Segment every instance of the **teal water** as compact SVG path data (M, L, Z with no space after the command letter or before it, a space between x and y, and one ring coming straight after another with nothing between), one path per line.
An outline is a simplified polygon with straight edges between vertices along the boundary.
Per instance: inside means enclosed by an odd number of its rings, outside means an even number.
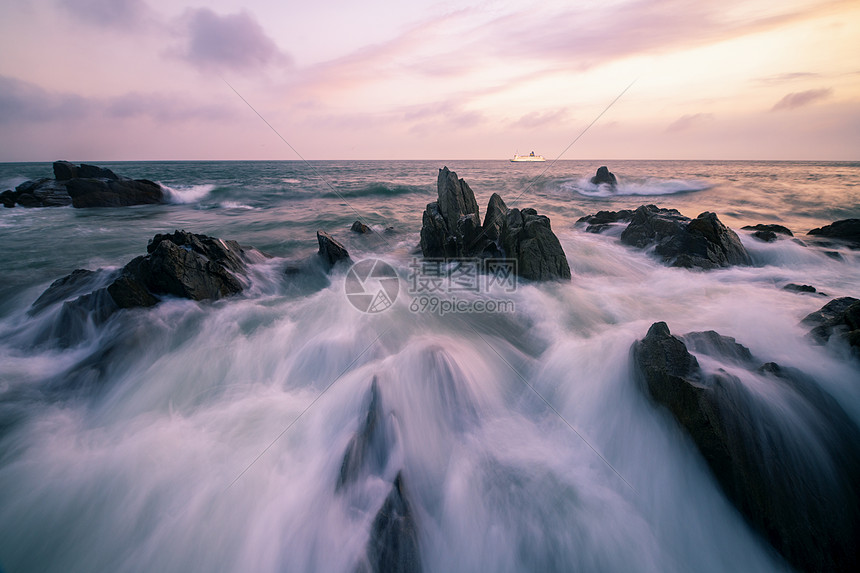
M497 161L323 162L95 162L125 176L155 180L172 189L171 204L113 209L1 209L0 218L0 567L9 571L352 571L395 473L401 469L412 493L425 571L774 571L788 567L747 525L725 498L693 446L635 387L628 350L653 321L666 320L673 332L714 329L750 347L755 355L809 372L860 422L860 367L839 348L813 346L798 321L828 300L781 291L787 282L813 285L832 296L860 296L860 254L840 247L841 261L787 239L766 245L739 231L755 265L704 273L665 268L644 252L629 250L611 236L588 234L574 224L584 214L654 203L693 216L708 209L735 230L746 224L781 223L801 238L809 229L860 214L860 163L774 162L611 162L620 184L615 191L588 183L599 164L582 160L528 165ZM445 164L474 189L482 213L491 194L498 191L510 206L530 206L549 216L574 272L570 284L521 284L509 297L515 312L441 316L412 312L405 287L390 310L372 316L355 311L343 293L344 268L322 289L292 288L283 268L316 252L316 229L325 229L344 242L355 260L380 258L406 276L418 242L423 207L435 198L436 171ZM142 253L153 234L176 229L237 240L274 256L254 269L250 291L212 304L170 300L153 309L121 313L65 349L43 336L55 326L56 312L30 318L25 310L51 282L78 268L116 268ZM335 494L334 485L345 446L360 422L372 376L378 376L382 398L399 440L382 475L370 475L348 493ZM46 164L0 164L0 190L52 172ZM361 237L348 228L358 218L379 232ZM564 420L524 385L533 384Z

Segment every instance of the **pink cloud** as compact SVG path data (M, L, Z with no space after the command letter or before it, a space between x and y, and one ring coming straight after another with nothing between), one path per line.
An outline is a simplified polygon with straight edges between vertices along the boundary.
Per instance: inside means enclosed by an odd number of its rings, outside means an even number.
M831 88L825 88L823 89L815 89L798 92L790 93L785 96L778 102L774 105L771 111L790 110L810 105L821 100L826 99L832 95L833 91Z

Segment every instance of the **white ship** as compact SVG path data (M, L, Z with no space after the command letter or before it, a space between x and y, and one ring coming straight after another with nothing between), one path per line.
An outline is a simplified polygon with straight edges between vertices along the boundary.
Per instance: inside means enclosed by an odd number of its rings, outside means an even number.
M535 155L534 150L528 155L523 155L523 156L515 154L513 158L509 160L512 162L543 162L547 160L541 155Z

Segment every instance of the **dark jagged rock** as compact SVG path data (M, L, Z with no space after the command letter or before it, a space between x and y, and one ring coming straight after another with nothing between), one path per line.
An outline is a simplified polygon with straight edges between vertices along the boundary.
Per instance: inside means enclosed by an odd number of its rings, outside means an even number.
M28 208L36 208L42 206L38 199L34 195L30 193L20 193L17 198L17 204L23 207Z
M96 286L98 273L87 269L77 269L70 274L53 282L33 303L28 312L35 315L45 308L49 306L65 300L74 294L92 290Z
M371 529L370 537L366 550L366 563L359 567L359 571L369 571L375 573L419 573L422 569L416 525L407 497L401 473L397 473L391 490L382 507L375 517Z
M317 236L319 247L318 253L325 263L330 267L342 260L349 260L349 254L346 248L339 242L324 231L318 229Z
M589 215L579 218L577 223L587 223L586 232L595 233L600 233L614 223L625 222L629 222L634 212L630 210L622 210L620 211L600 211L593 215Z
M748 389L739 379L722 370L706 375L680 338L672 336L665 322L654 323L645 337L632 346L633 365L650 397L667 408L690 436L726 495L745 517L792 565L803 571L853 571L859 555L856 540L860 534L860 433L837 403L802 373L769 362L756 371L767 378L782 398L775 404ZM750 367L746 349L732 339L710 332L684 337L698 345L705 340L705 351L723 359L739 356L743 365Z
M846 219L833 222L832 224L810 230L807 235L809 235L844 241L854 248L860 248L860 219Z
M89 164L82 163L78 169L77 176L79 178L91 178L112 180L116 181L121 179L113 171L107 168L104 168Z
M357 233L362 234L372 233L373 231L371 228L360 221L356 220L352 225L350 230Z
M735 338L721 335L713 330L700 332L692 332L683 336L683 342L687 345L694 351L709 355L715 355L733 362L743 365L747 365L751 364L753 360L750 350L746 347L738 343Z
M711 269L733 265L751 265L751 259L735 233L720 222L715 213L703 212L695 219L691 220L673 209L661 209L653 205L640 206L635 210L627 227L621 235L621 242L639 248L655 245L655 252L670 266L689 268Z
M65 181L74 178L79 177L78 170L78 166L67 161L62 160L53 162L53 168L54 176L57 181Z
M602 166L598 168L595 176L591 178L590 182L595 185L601 184L606 183L604 184L617 185L617 179L615 175L611 172L610 172L606 166Z
M62 327L54 330L71 332L65 335L70 344L75 341L75 333L89 321L97 326L119 309L155 306L165 295L201 301L218 299L240 293L247 283L247 264L264 258L262 254L253 249L245 250L236 242L176 230L173 234L156 234L147 247L148 254L135 258L118 271L108 274L80 269L55 282L33 303L30 312L37 313L54 304L65 300L58 322Z
M860 300L852 297L842 297L830 301L819 310L808 315L803 319L802 323L813 327L810 334L814 339L822 343L827 342L832 336L837 336L845 341L856 353L860 354Z
M14 193L6 197L14 198L17 203L24 207L44 207L65 206L71 204L71 200L67 192L64 184L48 178L42 178L35 180L27 181L17 186Z
M165 196L161 186L151 181L143 179L139 180L102 178L77 178L68 180L65 184L73 206L77 208L98 207L116 207L147 204L156 204L165 202Z
M549 219L532 209L509 209L498 194L493 194L488 203L485 219L481 225L479 210L473 193L466 182L445 167L440 170L437 182L438 201L428 204L424 212L420 246L422 254L426 257L443 258L500 258L517 259L517 275L532 280L570 279L570 270L564 252L558 239L552 231Z
M375 375L371 385L369 401L365 417L357 432L350 440L345 451L335 488L336 492L357 479L362 471L369 470L378 474L384 469L388 456L388 446L383 426L383 413L380 393L377 379Z
M767 232L773 234L782 234L788 236L794 236L791 230L784 226L776 224L758 224L754 225L748 225L741 228L744 230L749 230L763 232Z
M480 227L479 209L473 192L465 181L458 178L455 172L450 171L444 166L439 172L437 179L437 201L427 205L423 214L420 244L424 257L440 258L469 256L465 250L477 239Z

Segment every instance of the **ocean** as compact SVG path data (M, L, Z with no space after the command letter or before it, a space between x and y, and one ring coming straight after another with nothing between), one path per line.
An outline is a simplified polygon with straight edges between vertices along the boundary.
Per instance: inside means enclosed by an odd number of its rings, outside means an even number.
M600 162L529 163L453 161L96 162L122 175L157 181L170 190L170 204L103 209L0 209L0 570L9 572L174 571L354 571L368 542L373 522L399 471L410 499L423 571L792 571L727 499L688 435L637 386L629 350L659 320L676 333L711 330L736 339L757 357L805 371L860 425L860 363L837 344L815 345L799 321L835 296L860 296L860 251L803 245L807 230L841 219L860 217L860 162L613 161L606 164L620 179L616 189L589 183ZM549 218L571 265L571 282L531 283L522 279L493 294L496 304L475 310L487 292L438 292L438 298L466 300L469 311L432 304L411 283L424 207L436 198L436 175L446 165L473 188L483 217L490 194L499 193L510 207L532 207ZM27 309L52 282L78 269L116 269L143 253L153 235L178 229L233 240L272 256L252 269L250 287L240 295L208 303L169 298L154 308L120 312L103 324L91 323L67 345L57 343L58 310L30 316ZM600 210L633 209L645 203L678 210L689 218L710 210L738 233L754 264L705 272L666 267L648 252L621 245L617 232L588 234L576 220ZM396 270L398 289L389 308L362 313L344 291L350 265L338 265L322 283L291 278L284 269L315 254L319 228L342 242L354 261L379 260ZM374 378L392 440L384 463L344 491L335 491L344 451L363 421ZM0 163L0 191L34 178L51 176L51 163ZM785 224L798 238L764 243L740 227L760 223ZM827 297L784 291L787 283L812 285ZM349 228L359 218L376 232L358 235Z

